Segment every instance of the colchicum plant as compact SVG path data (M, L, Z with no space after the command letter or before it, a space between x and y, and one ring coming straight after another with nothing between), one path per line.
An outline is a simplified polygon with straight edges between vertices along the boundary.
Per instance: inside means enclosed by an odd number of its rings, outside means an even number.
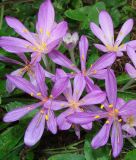
M72 35L66 21L57 22L59 18L55 18L55 9L51 0L45 0L39 8L38 17L35 28L35 32L30 31L16 18L8 16L5 19L8 25L21 37L1 36L0 41L1 52L0 57L1 64L6 62L10 67L11 63L15 69L9 72L5 73L6 81L7 99L11 94L12 104L16 95L24 95L25 102L23 105L18 105L7 110L3 117L3 121L0 125L6 126L15 125L25 117L30 114L31 120L25 132L24 139L24 144L29 147L36 145L41 139L45 129L55 135L62 131L69 130L74 134L73 130L78 138L77 142L82 136L81 132L91 135L90 149L92 149L89 153L102 147L108 143L112 151L112 156L115 158L119 156L127 139L135 148L136 145L133 139L136 135L136 96L130 99L120 95L126 94L125 89L131 88L136 78L136 40L124 40L132 30L134 23L133 19L129 19L124 23L115 40L116 34L114 34L114 23L109 13L105 10L97 10L98 14L98 23L90 19L88 23L88 28L90 23L91 34L89 35L74 31ZM119 58L126 57L128 61L123 66L127 74L129 81L125 81L121 89L118 86L118 74L115 65L119 60ZM3 111L4 107L3 98L1 98ZM83 160L92 160L85 157ZM94 42L90 42L91 37ZM6 50L6 55L2 53ZM96 55L100 51L100 56ZM3 128L0 127L0 133ZM93 43L95 47L93 49ZM10 122L14 122L12 125ZM94 129L96 133L94 135ZM97 159L96 157L91 159ZM2 90L1 85L0 90Z

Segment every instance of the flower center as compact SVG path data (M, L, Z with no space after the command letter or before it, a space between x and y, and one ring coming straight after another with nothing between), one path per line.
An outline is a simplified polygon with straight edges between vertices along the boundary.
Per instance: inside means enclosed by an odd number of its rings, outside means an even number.
M135 119L134 120L134 116L131 116L127 118L127 124L128 124L132 127L133 127Z
M115 46L106 45L107 50L113 52L117 52L119 49L119 47L115 45Z
M75 109L77 109L79 107L79 103L74 101L75 100L71 100L69 103L69 106Z
M118 116L119 110L117 109L113 109L109 111L109 116L112 117L117 118Z

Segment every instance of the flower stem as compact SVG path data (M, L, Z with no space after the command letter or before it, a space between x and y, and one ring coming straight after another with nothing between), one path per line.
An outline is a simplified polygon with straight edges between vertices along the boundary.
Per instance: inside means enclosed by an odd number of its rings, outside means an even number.
M128 140L136 149L136 143L135 142L132 138L128 138Z
M3 22L4 10L4 5L1 6L0 21L0 30L1 30Z
M68 51L70 52L70 57L73 63L76 64L75 61L74 53L73 49Z
M134 83L135 81L135 79L132 79L128 81L120 90L120 91L124 91L130 87L130 85Z

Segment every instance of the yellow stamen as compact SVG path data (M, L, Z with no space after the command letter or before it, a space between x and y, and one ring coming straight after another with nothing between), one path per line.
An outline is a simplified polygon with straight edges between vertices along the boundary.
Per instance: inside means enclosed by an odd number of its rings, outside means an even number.
M119 119L118 122L122 122L122 119Z
M103 103L100 107L102 110L104 107Z
M24 28L23 31L25 33L29 32L28 31L28 30Z
M53 95L51 95L48 97L52 99L53 97Z
M74 74L74 72L71 72L71 74Z
M75 91L78 96L79 91L80 90L77 90Z
M43 33L43 29L41 27L40 30L39 30L41 34Z
M37 96L41 96L41 93L39 92L38 91Z
M29 94L32 96L34 96L34 93L32 92Z
M91 69L93 65L91 63L90 67Z
M96 119L101 117L98 115L95 116Z
M121 35L123 35L123 32L118 33Z
M81 58L84 62L85 58L84 55L82 54Z
M108 120L104 123L109 124L109 120Z
M64 107L64 104L63 103L59 106Z
M48 31L46 31L46 34L49 38L51 33Z
M110 103L109 108L113 108L113 104L111 104Z
M46 113L45 118L47 122L49 119L49 117Z
M120 46L121 50L124 46L124 44L120 45Z
M43 114L44 114L44 110L41 110L40 113Z
M118 113L120 111L117 109L115 109L115 112Z
M93 74L96 74L97 72L97 70L95 70L94 69Z

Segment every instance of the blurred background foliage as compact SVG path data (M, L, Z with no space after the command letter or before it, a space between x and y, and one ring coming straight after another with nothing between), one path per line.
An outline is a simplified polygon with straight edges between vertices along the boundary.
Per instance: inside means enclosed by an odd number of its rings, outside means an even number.
M94 125L98 127L93 129L93 131L89 132L81 131L81 140L77 140L73 130L68 131L64 132L60 132L56 135L52 135L46 131L41 141L37 145L32 148L25 146L23 142L23 138L25 130L30 120L36 112L33 112L26 116L18 122L10 124L6 124L2 122L2 118L5 113L17 107L22 106L26 104L35 101L30 97L29 97L18 90L9 95L6 91L5 86L5 75L13 71L17 66L1 62L0 63L0 131L0 160L60 160L112 160L111 151L111 147L109 143L106 147L101 148L97 150L93 150L90 146L90 142L95 133L100 129L101 125L100 124ZM92 34L89 28L90 20L98 24L98 15L101 10L107 10L111 15L113 19L114 25L116 30L115 35L123 23L129 18L133 18L136 20L136 0L66 0L52 0L54 5L56 13L56 21L58 22L64 19L68 22L69 26L69 32L73 32L77 31L80 35L85 34L88 38L90 43L88 57L87 66L89 66L102 54L92 46L94 42L98 41ZM12 29L8 27L4 19L4 16L8 15L16 17L22 21L30 30L34 32L35 30L36 17L39 7L43 0L2 0L0 3L0 36L18 36ZM134 84L129 88L125 91L121 91L121 87L131 79L125 74L124 67L125 63L130 60L125 56L117 60L113 67L117 76L118 87L118 95L126 100L132 99L136 98L136 85ZM129 141L125 140L124 148L121 154L117 159L120 160L135 160L136 154L135 147ZM136 23L130 36L129 34L125 40L136 39ZM1 49L0 50L0 54L6 55L9 57L13 57L17 60L16 56ZM77 60L77 65L79 65L79 57L78 46L75 52L75 56ZM61 44L60 50L65 54L69 56L66 49ZM102 87L104 86L103 82L99 82L100 86ZM46 82L50 85L49 81Z

